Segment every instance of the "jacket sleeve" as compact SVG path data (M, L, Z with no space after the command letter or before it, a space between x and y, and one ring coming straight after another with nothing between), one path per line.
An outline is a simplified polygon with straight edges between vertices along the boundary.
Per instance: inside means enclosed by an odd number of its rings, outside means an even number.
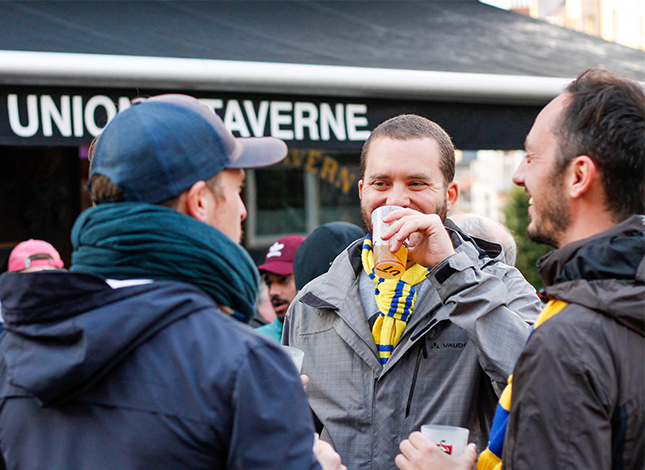
M280 342L284 345L291 345L298 348L297 340L298 338L298 320L308 313L305 311L306 307L303 303L299 301L304 291L302 290L297 293L295 297L291 303L283 320L282 341Z
M267 344L268 340L263 340L249 349L246 357L240 358L238 372L232 399L234 412L227 468L239 470L253 469L258 470L320 470L320 466L313 452L314 438L314 427L303 386L291 359L281 350L279 345Z
M497 262L479 269L465 253L458 252L435 267L429 275L444 305L450 309L449 319L464 330L477 351L480 365L490 378L498 395L501 393L525 344L531 330L531 325L540 313L540 303L534 288L528 283L517 269Z
M290 305L287 315L285 315L283 322L283 326L281 343L284 345L290 345L290 333L292 329L292 324L291 317L294 315L290 312L292 311L294 306L293 307L294 302L292 300L292 305Z
M566 309L535 330L517 364L514 376L511 409L502 458L504 470L545 468L562 470L605 469L612 468L612 425L613 404L617 399L613 385L617 380L612 355L607 353L605 342L581 325L563 325L561 316L566 315Z

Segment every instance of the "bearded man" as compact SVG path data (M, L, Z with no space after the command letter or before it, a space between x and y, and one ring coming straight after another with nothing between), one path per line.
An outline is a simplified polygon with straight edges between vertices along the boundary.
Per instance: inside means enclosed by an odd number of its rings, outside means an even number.
M347 467L356 470L391 470L401 440L427 423L468 427L471 439L483 448L487 440L497 399L525 343L540 306L535 291L515 268L504 265L500 246L492 243L480 247L445 216L458 200L459 186L454 180L455 166L454 147L448 134L436 123L416 115L401 115L384 122L374 130L362 149L359 188L363 221L369 233L338 256L327 273L308 284L292 302L284 324L283 341L306 352L302 372L309 376L308 393L310 405L324 427L321 437L333 443ZM399 280L384 280L375 275L371 235L371 212L384 205L402 206L383 220L392 224L383 237L392 240L390 250L395 253L408 239L407 271Z

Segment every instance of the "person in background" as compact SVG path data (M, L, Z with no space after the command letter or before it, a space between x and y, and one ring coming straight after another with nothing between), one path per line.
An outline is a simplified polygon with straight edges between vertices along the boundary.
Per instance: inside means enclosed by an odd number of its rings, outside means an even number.
M48 242L41 240L29 239L18 244L10 253L8 264L8 272L35 272L45 270L60 270L64 269L64 264L57 250Z
M450 219L454 222L467 234L485 241L490 241L499 244L502 248L503 259L506 264L510 266L514 266L516 261L517 251L516 242L510 230L500 223L490 218L480 215L472 213L451 214Z
M256 313L249 323L252 328L256 328L270 323L275 320L276 316L272 304L271 304L266 283L260 281L258 288L258 293L255 306L256 306Z
M93 154L89 187L96 206L81 213L72 230L73 255L70 272L20 274L8 272L0 277L0 292L6 324L0 348L0 469L175 469L179 468L260 469L345 469L328 443L319 441L314 453L314 427L303 386L291 359L273 342L255 333L245 324L254 314L259 276L250 255L239 246L246 209L240 195L245 176L244 169L271 165L283 159L288 149L282 140L271 138L235 139L218 116L192 96L164 95L140 101L118 114L105 128Z
M364 231L356 225L346 222L337 221L325 224L317 228L309 234L296 253L293 265L296 289L300 290L309 282L315 278L327 272L335 258L349 246L354 241L364 236Z
M20 243L11 251L9 256L7 272L19 272L28 273L49 270L64 270L64 264L57 250L48 242L41 240L30 239ZM0 334L4 329L4 320L2 314L2 304L0 298Z
M333 261L340 253L344 252L351 243L364 236L363 230L356 225L346 222L337 221L325 224L315 229L298 248L293 265L296 287L298 291L315 278L327 272ZM322 433L323 425L314 413L315 428L318 433Z
M645 464L645 312L645 89L639 83L600 69L586 70L540 112L526 139L527 154L512 178L530 197L528 235L533 241L557 248L537 263L547 285L544 295L547 303L503 393L498 406L488 447L479 456L477 470L591 469L643 469ZM418 432L402 443L395 463L401 470L470 470L476 455L470 451L457 460L437 454L435 445Z
M290 235L281 238L270 247L266 255L265 263L258 267L261 275L268 288L268 295L277 317L269 324L256 328L256 331L280 343L282 338L283 322L288 308L297 292L293 272L293 264L296 252L306 238L298 235Z
M366 229L371 233L371 212L384 205L403 206L383 219L392 224L383 237L392 240L391 251L396 251L409 238L407 270L401 279L386 281L375 275L371 235L352 244L334 260L328 272L308 283L296 296L285 319L283 342L306 352L301 373L309 377L307 388L310 406L325 427L320 437L332 442L347 466L353 470L392 470L400 441L427 423L467 426L475 443L485 446L498 397L530 332L530 326L539 312L539 301L535 291L516 269L494 260L470 238L462 238L446 216L458 199L459 189L454 179L455 166L454 147L448 135L439 125L421 116L403 115L384 122L373 131L362 149L359 188L362 218Z

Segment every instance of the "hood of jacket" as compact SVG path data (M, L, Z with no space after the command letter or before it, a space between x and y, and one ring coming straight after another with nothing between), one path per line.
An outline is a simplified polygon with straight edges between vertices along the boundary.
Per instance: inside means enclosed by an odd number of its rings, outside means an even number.
M7 393L6 387L17 387L37 397L42 404L61 403L90 388L115 367L133 350L170 324L198 310L216 307L215 302L198 288L186 283L171 281L138 281L138 285L114 289L101 278L87 274L52 271L33 273L8 273L0 276L0 296L6 331L0 343L0 354L4 363L3 396Z
M538 263L538 268L547 286L544 291L548 297L582 305L611 317L621 324L635 331L641 335L645 335L645 234L645 216L635 215L608 230L588 238L571 243L544 256Z

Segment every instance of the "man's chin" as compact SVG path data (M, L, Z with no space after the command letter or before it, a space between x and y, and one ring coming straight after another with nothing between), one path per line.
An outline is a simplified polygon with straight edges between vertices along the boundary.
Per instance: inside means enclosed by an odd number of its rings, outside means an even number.
M535 243L548 245L557 248L557 242L554 237L550 234L533 226L531 222L527 228L526 232L528 237L531 241Z

